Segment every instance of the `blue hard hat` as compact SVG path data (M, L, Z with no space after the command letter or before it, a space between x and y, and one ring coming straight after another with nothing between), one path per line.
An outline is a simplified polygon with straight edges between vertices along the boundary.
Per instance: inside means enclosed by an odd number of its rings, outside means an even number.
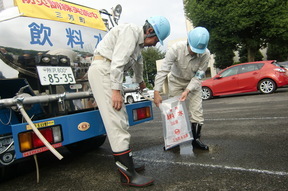
M161 16L154 16L147 19L147 20L152 26L160 43L163 45L163 41L170 35L170 24L168 20L165 17Z
M191 30L188 34L188 42L190 47L192 51L199 54L203 54L205 52L208 45L209 40L210 36L208 31L206 28L202 27L196 27L195 29Z

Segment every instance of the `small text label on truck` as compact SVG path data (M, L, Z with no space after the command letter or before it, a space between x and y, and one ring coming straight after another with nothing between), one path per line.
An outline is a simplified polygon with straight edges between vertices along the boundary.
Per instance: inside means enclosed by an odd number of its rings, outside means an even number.
M34 123L35 127L38 128L44 127L51 126L55 124L54 120L49 120L51 121L47 121L38 123ZM32 129L30 125L26 125L26 129L29 130L31 130Z

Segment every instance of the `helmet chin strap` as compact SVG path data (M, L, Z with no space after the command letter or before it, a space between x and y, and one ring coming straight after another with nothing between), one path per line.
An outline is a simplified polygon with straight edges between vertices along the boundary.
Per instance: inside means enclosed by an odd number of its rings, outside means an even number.
M151 24L146 20L145 23L144 27L143 25L144 32L147 32L151 27L153 30L154 31L148 34L144 37L144 41L147 37L148 38L156 36L156 34Z
M148 38L156 36L156 34L155 32L150 34L149 34L144 37L144 41L147 37Z

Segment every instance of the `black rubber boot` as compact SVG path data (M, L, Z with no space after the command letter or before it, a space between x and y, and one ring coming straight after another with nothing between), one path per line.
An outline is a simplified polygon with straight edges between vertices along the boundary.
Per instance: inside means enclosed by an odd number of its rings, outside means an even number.
M201 131L202 125L197 123L191 123L192 127L192 132L194 140L192 142L193 148L197 148L203 150L209 150L209 147L203 143L202 143L200 139L201 135Z
M117 166L120 173L121 179L121 183L124 185L126 185L138 187L144 187L153 184L154 181L153 178L140 175L135 171L135 168L133 162L132 154L131 150L128 150L123 152L117 153L113 153L113 154L115 158L115 162Z

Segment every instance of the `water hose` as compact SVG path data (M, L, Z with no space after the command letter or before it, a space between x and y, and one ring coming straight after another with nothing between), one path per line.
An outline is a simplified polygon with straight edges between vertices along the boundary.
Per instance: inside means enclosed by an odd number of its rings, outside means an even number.
M138 90L138 92L141 96L150 101L154 102L154 99L151 98L144 95L143 92L144 91Z
M39 183L40 176L39 172L39 168L38 164L37 155L33 155L34 157L35 165L36 169L36 173L37 183Z

